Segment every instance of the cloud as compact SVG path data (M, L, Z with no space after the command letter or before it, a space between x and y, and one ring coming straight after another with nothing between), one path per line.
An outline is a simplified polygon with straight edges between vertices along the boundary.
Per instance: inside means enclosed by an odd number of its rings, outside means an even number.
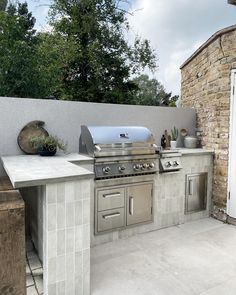
M227 4L227 0L200 0L196 1L186 0L134 0L130 11L136 11L133 16L129 16L129 20L133 34L137 33L150 40L152 45L157 51L159 59L159 70L155 75L164 85L168 91L172 91L174 94L179 93L180 85L180 73L179 66L205 41L214 33L218 30L235 23L235 15L236 7Z

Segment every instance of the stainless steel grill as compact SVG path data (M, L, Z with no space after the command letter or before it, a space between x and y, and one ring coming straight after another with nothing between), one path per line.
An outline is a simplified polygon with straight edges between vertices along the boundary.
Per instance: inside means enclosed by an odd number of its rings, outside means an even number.
M157 169L154 138L151 132L145 127L115 126L81 126L80 147L80 152L88 155L94 157L95 161L94 167L95 179L95 198L94 205L95 219L94 230L95 234L101 234L106 232L124 228L138 224L152 222L152 205L154 181L154 175Z
M80 148L80 152L95 157L122 156L126 155L155 154L155 143L154 138L152 134L147 128L143 127L117 126L81 126Z
M81 126L80 147L80 152L86 154L95 158L95 163L94 170L96 178L120 177L130 175L137 175L156 172L156 169L154 161L156 157L155 152L155 147L156 147L154 138L151 132L146 127L114 126Z

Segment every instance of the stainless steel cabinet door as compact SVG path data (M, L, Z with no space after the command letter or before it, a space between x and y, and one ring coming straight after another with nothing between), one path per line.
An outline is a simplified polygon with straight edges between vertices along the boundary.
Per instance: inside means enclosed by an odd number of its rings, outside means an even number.
M196 174L188 175L186 177L186 200L185 209L186 213L190 213L191 212L204 210L206 209L207 189L207 173L198 173L200 174Z
M145 183L137 185L131 186L127 188L127 225L131 225L140 223L153 220L152 219L152 198L153 184L151 183Z

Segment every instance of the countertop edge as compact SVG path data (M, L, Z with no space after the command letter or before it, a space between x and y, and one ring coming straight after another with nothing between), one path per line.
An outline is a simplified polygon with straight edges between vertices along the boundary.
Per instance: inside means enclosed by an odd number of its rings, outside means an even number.
M10 180L14 188L18 189L20 188L38 186L55 183L65 182L79 180L89 179L93 179L95 174L91 171L83 167L83 172L74 173L71 175L67 175L46 177L31 179L31 178L20 180L19 180L12 175L12 171L9 170L8 164L7 166L3 158L12 157L10 156L2 156L0 159L4 169ZM65 157L58 158L59 162L64 162L74 166L74 165L79 167L79 165L83 166L84 165L89 165L94 163L94 159L92 158L88 158L78 159L74 158L72 153L72 157L65 158Z
M195 155L199 155L197 156L204 155L214 155L214 150L200 149L180 149L180 151L182 155L182 156Z

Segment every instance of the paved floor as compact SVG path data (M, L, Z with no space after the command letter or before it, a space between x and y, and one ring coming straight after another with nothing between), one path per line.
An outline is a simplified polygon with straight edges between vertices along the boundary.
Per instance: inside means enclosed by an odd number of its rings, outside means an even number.
M92 295L201 295L236 295L236 227L231 225L225 224L210 218L207 218L182 225L156 231L109 243L93 248L91 252L91 263Z
M32 243L30 239L27 239L26 246L27 250L26 265L26 277L27 295L42 295L43 293L43 270L42 265L37 255Z

